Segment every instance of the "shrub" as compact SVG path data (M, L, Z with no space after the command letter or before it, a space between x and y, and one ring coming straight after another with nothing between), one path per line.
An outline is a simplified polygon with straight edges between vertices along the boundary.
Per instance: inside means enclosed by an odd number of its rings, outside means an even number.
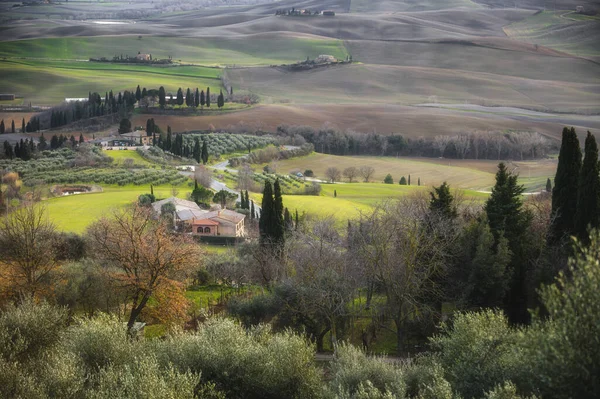
M393 179L391 175L392 174L387 174L386 177L385 177L383 182L386 184L393 184ZM401 182L400 184L402 184Z
M202 373L202 380L213 383L229 397L244 398L312 398L321 396L320 372L314 363L314 348L303 339L291 333L272 334L269 327L261 326L246 331L238 324L230 320L211 320L206 323L194 334L176 334L163 341L153 343L160 363L164 368L170 364L182 372L189 370L196 373Z
M399 181L399 184L402 185L407 185L407 181L405 177L403 175Z
M497 385L512 379L518 374L520 359L515 356L514 348L518 341L518 333L508 325L508 321L501 311L493 310L485 310L480 312L468 312L457 314L451 325L447 324L442 324L442 333L433 337L430 341L434 350L437 350L437 358L445 371L445 376L455 390L465 398L480 397Z
M304 171L304 176L308 177L312 177L314 176L314 172L312 170L308 169Z
M372 397L378 398L393 397L404 398L406 388L403 379L402 371L394 365L385 362L380 358L367 356L360 350L350 345L342 344L336 350L331 367L332 378L329 385L337 397L355 398Z

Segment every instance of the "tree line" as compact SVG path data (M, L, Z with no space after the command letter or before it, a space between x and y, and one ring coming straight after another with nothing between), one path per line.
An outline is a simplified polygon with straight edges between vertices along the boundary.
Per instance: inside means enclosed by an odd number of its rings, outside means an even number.
M412 156L441 157L461 159L532 159L544 157L552 150L557 148L556 143L536 132L476 132L451 136L447 135L439 135L432 138L406 138L399 134L383 135L372 133L365 134L352 131L342 131L332 128L315 129L307 126L297 126L279 125L277 129L277 134L285 136L298 143L308 142L314 145L316 151L327 154L342 155Z
M214 96L211 96L210 87L206 87L206 92L197 88L193 91L187 88L185 96L182 87L178 89L174 99L172 93L167 100L167 94L163 86L161 86L158 91L159 106L164 109L167 104L174 105L183 106L184 102L187 107L199 108L204 108L205 106L209 109ZM225 102L225 97L222 91L216 96L217 105L219 109L223 107ZM233 88L230 88L230 95L233 95Z
M35 157L38 152L49 150L55 150L60 148L67 143L72 147L84 142L84 138L81 133L78 141L72 134L69 139L67 136L59 135L53 135L51 138L50 143L47 142L43 133L42 133L38 140L37 145L34 141L33 138L24 140L22 139L14 144L14 146L6 140L3 145L4 151L4 157L11 160L17 158L27 161Z

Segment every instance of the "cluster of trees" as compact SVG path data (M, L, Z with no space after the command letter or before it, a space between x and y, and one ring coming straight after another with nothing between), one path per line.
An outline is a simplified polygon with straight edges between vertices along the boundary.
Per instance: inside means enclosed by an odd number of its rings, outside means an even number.
M574 128L564 128L562 134L562 141L552 197L552 240L557 241L563 241L573 234L586 241L588 228L600 228L600 166L598 160L598 147L594 136L588 131L586 137L583 161L579 139Z
M396 134L387 136L371 133L367 134L350 131L342 131L329 127L317 129L306 126L296 126L280 125L277 129L278 134L292 138L301 137L306 141L313 144L318 152L337 155L360 155L417 156L440 157L463 159L524 159L544 157L549 151L556 148L557 144L536 132L477 132L452 136L437 136L431 139L427 138L410 139Z
M358 168L354 167L350 167L346 168L342 171L335 167L330 167L325 170L325 175L330 182L334 183L341 180L342 176L348 179L348 183L353 183L358 177L362 178L364 182L369 182L375 173L375 170L372 166L365 165Z
M399 180L399 185L411 185L411 176L409 173L408 178L408 179L404 176L402 176ZM387 174L383 181L386 184L394 184L394 182L393 178L391 174ZM420 178L418 178L418 186L420 186L421 182Z
M193 93L188 87L187 89L185 99L185 103L187 107L204 108L204 106L210 108L212 99L210 91L210 87L207 87L205 94L204 90L199 91L197 87ZM159 104L162 109L168 104L183 106L184 102L184 96L183 91L180 87L174 100L172 94L167 102L167 93L162 85L158 90ZM223 106L221 99L224 101L222 91L216 101L220 104L219 108Z
M70 139L62 135L53 135L49 144L42 133L38 140L37 144L34 142L33 138L24 140L22 139L13 146L10 142L5 141L3 145L5 158L10 159L18 158L27 161L35 157L37 153L48 149L55 150L60 148L67 143L72 147L84 142L83 135L80 135L78 142L72 134Z
M203 137L201 145L199 136L194 137L193 145L188 141L184 140L183 134L175 134L174 138L169 125L167 129L166 139L163 141L161 133L158 134L158 139L154 138L152 143L164 151L166 151L178 156L194 159L198 163L207 164L209 156L207 142Z
M15 128L15 124L14 120L11 121L11 125L10 128L6 127L3 119L1 120L0 121L0 134L9 133L14 133L16 132ZM25 122L23 117L22 124L22 130L20 131L24 132L25 130Z
M240 209L245 210L249 212L249 216L251 220L256 219L258 216L256 212L254 201L249 198L248 190L242 190L240 193Z

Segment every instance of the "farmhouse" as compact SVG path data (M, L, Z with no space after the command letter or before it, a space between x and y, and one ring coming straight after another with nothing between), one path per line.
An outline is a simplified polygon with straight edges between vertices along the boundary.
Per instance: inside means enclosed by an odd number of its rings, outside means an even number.
M160 215L163 204L171 203L175 206L174 221L175 225L182 231L191 231L192 235L207 236L236 237L241 237L245 235L244 226L245 215L226 209L218 209L210 211L200 209L196 203L171 196L171 198L155 202L152 205L155 212Z
M134 131L136 132L125 133L120 135L122 141L128 141L134 145L152 145L152 136L147 136L146 131Z
M151 55L149 54L143 54L139 53L136 55L136 59L142 61L151 61Z

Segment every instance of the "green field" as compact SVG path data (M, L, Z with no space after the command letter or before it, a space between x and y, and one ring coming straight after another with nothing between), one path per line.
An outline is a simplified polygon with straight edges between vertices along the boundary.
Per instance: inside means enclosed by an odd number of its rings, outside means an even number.
M314 153L309 156L294 158L277 162L278 172L284 174L298 171L303 172L307 169L312 170L318 179L326 180L325 172L328 167L336 167L341 171L348 167L372 166L376 171L371 181L382 182L387 174L391 174L396 186L402 176L406 177L411 176L411 185L416 186L420 177L421 185L429 187L440 184L446 181L454 188L478 191L489 191L494 184L498 161L486 160L467 160L426 158L354 156L339 156ZM509 167L520 174L520 183L525 185L527 190L534 191L544 186L547 178L554 178L556 171L556 160L538 160L536 161L509 162ZM358 182L362 179L357 177Z
M82 98L88 96L89 91L103 93L111 90L115 91L134 90L138 84L142 87L153 88L164 86L167 91L175 94L178 88L210 87L212 92L218 92L222 86L219 79L202 77L206 75L208 68L198 68L198 77L182 74L168 75L169 70L174 72L177 68L161 68L162 73L148 72L144 71L145 67L138 71L134 69L120 70L109 70L81 69L79 62L76 69L69 68L73 63L62 64L53 62L46 65L42 62L28 63L0 60L0 92L16 93L25 98L25 102L31 102L37 105L54 105L63 101L68 97Z
M342 41L333 39L321 39L276 35L259 35L255 37L237 38L199 38L144 36L140 41L137 36L101 37L71 37L24 40L8 42L0 42L0 57L15 58L29 58L55 60L84 60L103 57L110 59L114 56L134 56L139 52L151 54L154 59L164 59L171 56L173 60L204 65L266 65L288 63L304 60L307 56L314 58L321 54L328 54L344 59L347 53Z
M59 230L70 232L82 233L92 223L99 218L108 214L112 211L131 204L136 201L139 195L149 193L150 189L149 186L132 186L103 186L103 192L68 196L49 199L40 203L46 207L49 217L56 225ZM167 198L172 196L172 186L160 186L154 188L154 192L157 198ZM184 197L187 192L191 191L189 187L185 186L177 187L180 197Z
M137 151L133 150L112 150L106 151L105 149L104 154L109 156L115 160L113 163L117 165L122 164L125 159L133 159L135 165L150 166L155 166L153 164L141 156Z
M505 33L512 38L534 44L542 45L556 50L579 56L600 56L600 18L580 15L563 11L545 11L512 24L504 28Z

